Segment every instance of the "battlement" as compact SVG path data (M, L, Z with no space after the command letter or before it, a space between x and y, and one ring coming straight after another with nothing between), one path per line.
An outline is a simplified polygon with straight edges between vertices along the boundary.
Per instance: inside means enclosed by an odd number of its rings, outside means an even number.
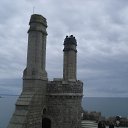
M64 45L71 44L73 44L77 46L77 42L74 36L72 35L68 36L67 35L64 41Z
M82 95L83 91L83 83L80 81L79 80L75 82L70 81L66 81L60 80L61 81L57 80L58 81L53 80L55 81L49 81L47 87L47 93L49 94L53 93L51 94L62 94L60 93L65 94L69 94L69 93L73 95L78 95L76 94Z

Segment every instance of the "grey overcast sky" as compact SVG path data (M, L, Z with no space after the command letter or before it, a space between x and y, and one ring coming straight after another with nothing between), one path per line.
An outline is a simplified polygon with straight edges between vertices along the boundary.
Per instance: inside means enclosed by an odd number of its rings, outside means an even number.
M78 78L84 82L84 96L88 96L107 97L111 96L114 97L128 97L128 0L21 0L0 0L0 94L4 93L9 94L19 94L21 90L22 86L22 73L24 69L26 64L27 42L27 31L29 27L28 23L34 7L34 13L40 14L47 18L48 27L47 46L47 65L46 67L48 74L50 81L53 77L58 78L62 77L63 67L63 41L66 35L70 35L72 34L76 37L78 44L77 48L78 50L78 66L77 73Z

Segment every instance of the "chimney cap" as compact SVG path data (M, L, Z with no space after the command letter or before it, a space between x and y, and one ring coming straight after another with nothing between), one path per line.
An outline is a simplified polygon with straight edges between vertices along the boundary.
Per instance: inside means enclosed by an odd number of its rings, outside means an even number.
M40 23L46 26L47 28L47 22L46 18L41 15L38 14L35 14L31 15L31 16L29 24L34 23Z
M67 35L64 41L64 45L71 44L77 45L77 42L74 36L72 35L68 36Z

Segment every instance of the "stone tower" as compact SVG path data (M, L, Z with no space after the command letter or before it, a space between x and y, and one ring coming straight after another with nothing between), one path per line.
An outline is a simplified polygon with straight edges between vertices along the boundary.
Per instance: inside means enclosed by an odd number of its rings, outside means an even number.
M52 81L48 81L47 74L45 69L46 57L46 41L47 31L46 33L47 24L46 20L42 15L32 14L31 18L29 23L30 27L28 31L28 44L27 61L27 65L24 71L23 76L23 88L22 92L17 101L15 111L9 123L8 128L81 128L81 103L83 92L83 83L76 78L76 68L77 52L76 48L77 44L75 37L71 36L65 38L64 43L64 56L63 79L56 78Z
M24 69L24 74L23 78L24 80L27 79L35 79L40 80L38 79L45 80L47 79L47 74L45 69L46 61L46 41L47 31L46 33L47 24L46 19L40 15L32 15L29 23L30 27L28 31L28 45L27 62L27 66L25 70Z
M77 55L76 57L77 50L76 49L77 43L75 37L74 38L72 34L69 38L67 35L64 41L64 51L63 49L64 53L64 58L63 73L63 79L67 81L76 81L76 67L77 61L76 63L77 57L76 59Z

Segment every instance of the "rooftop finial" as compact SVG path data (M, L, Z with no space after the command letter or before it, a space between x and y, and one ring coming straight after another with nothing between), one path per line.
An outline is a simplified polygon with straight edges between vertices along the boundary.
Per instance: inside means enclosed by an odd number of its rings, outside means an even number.
M35 6L33 6L33 13L34 15Z

